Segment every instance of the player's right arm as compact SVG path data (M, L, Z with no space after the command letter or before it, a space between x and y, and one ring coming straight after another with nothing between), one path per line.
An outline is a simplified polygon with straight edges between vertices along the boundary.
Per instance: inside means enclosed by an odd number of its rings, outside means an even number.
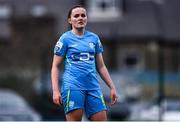
M59 106L61 106L62 102L62 98L60 93L59 82L60 64L63 62L64 58L60 56L54 55L53 60L51 72L52 87L53 95L53 103Z

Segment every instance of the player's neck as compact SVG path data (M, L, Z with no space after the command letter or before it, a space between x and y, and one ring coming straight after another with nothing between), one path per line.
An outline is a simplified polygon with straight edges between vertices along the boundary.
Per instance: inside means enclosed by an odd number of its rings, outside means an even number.
M72 31L75 35L79 36L83 36L84 34L85 29L72 29Z

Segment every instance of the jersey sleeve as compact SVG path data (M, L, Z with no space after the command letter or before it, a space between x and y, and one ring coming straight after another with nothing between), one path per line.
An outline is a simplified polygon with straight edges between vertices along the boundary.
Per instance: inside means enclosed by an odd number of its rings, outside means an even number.
M96 47L96 54L98 54L102 52L103 52L103 47L100 40L98 36L97 37L97 41L95 49Z
M61 36L59 40L57 42L54 49L54 54L59 56L64 57L66 55L67 49L67 42L64 40L66 39Z

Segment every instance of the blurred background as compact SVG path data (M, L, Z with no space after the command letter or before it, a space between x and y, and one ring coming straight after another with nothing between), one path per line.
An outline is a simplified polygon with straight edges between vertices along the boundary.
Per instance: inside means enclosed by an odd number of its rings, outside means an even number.
M177 11L180 11L180 0L72 0L0 0L0 120L30 120L35 121L42 120L46 121L61 120L65 120L63 109L56 106L52 103L52 96L50 74L54 46L61 34L69 29L67 21L68 9L75 5L80 4L84 5L88 11L88 21L87 30L91 31L99 35L104 48L104 59L111 76L117 88L119 97L118 102L115 106L110 106L109 93L107 87L99 77L100 82L108 108L108 116L109 120L127 121L132 120L179 120L180 122L180 31L180 16ZM87 120L84 115L83 120Z

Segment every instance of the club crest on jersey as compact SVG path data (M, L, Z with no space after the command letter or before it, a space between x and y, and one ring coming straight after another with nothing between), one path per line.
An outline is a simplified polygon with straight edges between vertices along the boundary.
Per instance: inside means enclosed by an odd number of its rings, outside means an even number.
M91 49L94 49L95 46L94 43L90 42L89 45Z

